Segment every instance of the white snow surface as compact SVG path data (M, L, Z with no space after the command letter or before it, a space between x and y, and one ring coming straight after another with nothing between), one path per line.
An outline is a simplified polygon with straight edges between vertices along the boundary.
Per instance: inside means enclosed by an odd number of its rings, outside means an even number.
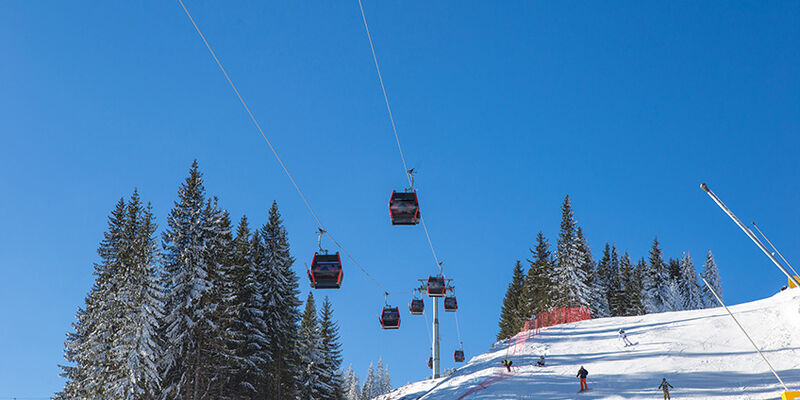
M700 310L659 313L641 316L604 318L561 325L544 329L525 341L512 339L496 343L491 350L475 357L449 377L412 383L377 398L381 400L470 400L476 398L473 390L476 382L486 387L477 392L477 399L662 399L662 393L657 388L663 377L673 386L671 393L673 399L779 399L783 389L762 359L722 307ZM790 289L763 300L732 306L731 310L778 372L790 390L800 389L800 289ZM575 374L582 365L589 371L588 384L590 391L578 394L579 384ZM636 346L624 347L616 333L623 327ZM509 375L500 363L507 356L513 361L513 372ZM541 353L546 356L547 366L542 368L534 366Z

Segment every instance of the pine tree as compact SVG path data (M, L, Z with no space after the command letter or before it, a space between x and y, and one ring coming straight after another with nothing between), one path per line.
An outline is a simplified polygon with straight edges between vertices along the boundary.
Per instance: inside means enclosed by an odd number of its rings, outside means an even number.
M531 316L539 313L548 311L550 307L551 293L553 289L553 284L551 280L552 261L548 243L541 230L537 236L537 243L534 250L530 250L533 256L532 260L528 260L530 265L523 284L522 305L525 316Z
M355 373L353 369L352 365L350 365L344 375L343 379L342 386L344 393L344 398L347 400L361 400L361 393L359 379Z
M302 367L299 379L299 400L316 400L325 398L326 394L332 392L332 388L325 382L326 364L323 345L316 313L316 309L313 292L309 292L306 302L305 310L302 316L300 327L299 347Z
M266 379L266 369L271 359L269 351L270 342L267 336L263 313L264 305L262 281L266 278L258 268L264 264L257 261L257 257L263 255L263 247L258 232L251 234L247 217L243 216L239 223L233 243L231 266L232 288L232 295L230 311L234 317L229 336L231 345L235 354L230 373L232 377L232 387L239 398L262 398L265 391L263 383Z
M631 303L631 309L632 315L643 315L647 313L647 309L644 305L644 277L648 270L647 262L642 256L633 268L633 277L631 280L630 288L627 293Z
M631 285L632 273L633 269L628 252L617 262L616 273L613 278L609 301L611 305L612 315L617 316L622 316L631 315L631 310L632 306L630 300L627 295L627 291L626 286ZM613 252L616 254L616 247Z
M500 330L497 336L498 341L508 338L517 334L524 323L524 317L520 318L521 300L522 293L525 276L520 261L516 261L513 272L512 280L507 289L503 302L499 324Z
M273 357L268 369L269 373L267 381L268 387L266 391L267 399L281 400L294 397L297 392L297 370L306 367L300 365L301 360L298 348L300 314L298 309L300 302L298 298L298 279L292 268L294 261L290 254L287 236L276 202L273 202L269 212L268 222L261 229L264 246L262 260L265 279L263 283L265 306L263 312L266 328L266 335L270 340L269 352Z
M723 299L720 275L711 250L708 250L707 257L703 269L703 276L721 299ZM718 307L717 300L705 284L703 284L702 291L703 301L706 308Z
M373 397L382 395L387 393L392 390L391 380L389 374L388 369L383 363L382 358L379 358L377 366L375 373L375 379L376 379L374 387Z
M591 303L591 295L589 289L585 284L586 278L583 267L585 260L580 250L580 245L577 235L577 229L570 203L569 196L566 196L562 208L562 217L561 226L557 248L557 259L554 271L554 282L557 290L554 302L556 307L573 307L586 306Z
M168 398L197 400L210 394L221 398L228 397L223 388L226 384L224 372L230 363L227 335L223 332L226 325L221 319L226 311L221 308L225 289L221 260L226 252L226 240L230 236L229 227L225 227L226 213L216 207L216 201L206 200L202 177L196 160L189 171L189 175L179 189L178 198L168 217L168 227L163 236L165 271L166 314L163 323L165 346L163 361L163 383L164 393Z
M373 363L370 363L368 371L363 384L360 396L361 400L367 400L372 399L373 395L375 392L375 373Z
M590 247L583 234L581 227L576 225L576 238L578 246L579 256L582 261L581 266L585 276L584 283L587 288L592 288L595 280L595 263L591 253Z
M325 375L324 382L333 389L321 397L326 400L340 400L344 399L344 392L342 389L342 377L340 371L342 361L340 340L338 332L338 326L333 317L333 307L327 295L324 299L319 315L321 338L322 336L323 354L325 362Z
M647 312L644 303L644 277L648 269L648 265L644 258L640 258L633 270L630 288L627 293L631 306L631 315L643 315Z
M680 265L681 268L679 281L682 300L682 309L687 310L691 310L703 308L704 304L703 302L702 291L697 279L697 273L691 257L688 253L684 253Z
M611 284L611 246L606 242L604 249L603 254L596 267L595 278L592 288L593 295L592 308L592 317L599 318L611 316L611 311L609 301L609 295Z
M110 356L111 342L111 334L116 327L111 326L110 310L106 309L106 301L113 297L116 287L114 281L117 272L121 267L123 256L119 250L125 246L126 207L124 199L120 199L109 218L108 228L98 249L100 261L94 265L95 282L85 301L85 307L78 310L73 328L74 332L68 333L65 343L65 359L72 365L62 366L62 376L67 378L64 390L56 396L62 399L99 399L106 398L107 371L111 368Z
M648 313L655 313L671 310L671 305L667 303L672 300L667 298L671 295L668 288L670 280L669 271L663 257L663 253L660 248L656 237L650 251L648 267L643 277L643 302Z
M160 373L157 362L161 357L161 349L158 336L159 320L163 315L164 302L162 289L158 280L159 269L157 263L160 257L157 242L154 235L157 228L150 204L143 206L136 190L126 206L126 217L124 233L126 247L120 250L125 255L115 278L119 285L114 296L106 300L115 329L110 335L110 362L111 368L108 372L105 392L112 398L129 400L140 399L154 399L160 392Z
M664 302L663 311L679 311L683 310L683 298L680 290L680 285L677 280L668 277L667 280L666 290L664 296Z
M669 258L667 263L667 267L669 272L669 277L674 280L680 283L681 278L682 280L681 269L681 260L674 258Z
M621 306L621 315L626 316L638 315L640 300L640 292L636 285L635 268L630 259L627 250L621 261L619 275L620 289L618 293L619 303Z

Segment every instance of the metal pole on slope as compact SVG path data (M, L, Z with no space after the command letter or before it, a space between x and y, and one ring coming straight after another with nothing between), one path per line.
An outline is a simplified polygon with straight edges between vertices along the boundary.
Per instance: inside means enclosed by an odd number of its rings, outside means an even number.
M765 239L772 248L781 258L792 271L792 273L796 276L800 275L797 272L781 253L768 238L760 229L755 223L756 222L752 222L752 224L756 229L759 234Z
M438 308L438 297L433 297L433 347L432 345L433 351L432 357L433 361L432 363L433 369L433 378L440 378L439 337L439 331Z
M717 294L702 274L698 274L709 289L716 299L722 306L734 321L750 342L768 366L783 387L786 392L790 391L786 386L773 367L746 331L723 302L721 298Z
M746 234L768 257L788 278L792 282L800 288L800 282L785 269L785 268L764 245L755 235L755 234L740 221L708 187L705 183L701 183L701 187L717 204Z

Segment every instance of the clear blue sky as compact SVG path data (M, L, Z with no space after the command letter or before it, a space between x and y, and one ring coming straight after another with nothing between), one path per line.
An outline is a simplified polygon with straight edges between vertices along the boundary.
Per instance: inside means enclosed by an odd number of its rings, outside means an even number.
M366 11L409 165L417 168L419 193L433 242L458 290L463 343L468 359L493 344L500 305L515 259L525 259L539 229L555 242L563 197L570 194L577 217L597 257L607 240L637 257L645 255L655 234L669 257L688 250L699 266L710 247L718 259L727 300L737 303L769 296L785 283L784 278L697 186L704 180L747 222L755 218L790 260L800 260L796 229L800 223L797 157L800 121L800 2L619 2L365 2ZM137 186L145 200L152 201L161 226L193 159L198 158L210 194L217 195L236 221L245 212L254 224L263 222L270 202L277 200L283 212L305 297L308 288L302 270L316 247L316 224L248 119L177 2L54 2L4 1L0 6L0 216L0 396L44 397L59 389L64 336L93 281L92 267L110 208ZM214 2L189 0L188 5L266 131L329 229L379 281L396 291L405 291L434 268L422 227L391 227L386 214L389 192L406 184L356 1L296 2ZM383 356L397 385L425 377L428 348L425 319L404 314L400 331L380 332L376 319L384 295L349 262L342 291L318 292L332 297L341 329L345 361L363 375L369 362ZM441 327L446 368L457 343L453 315L445 314ZM405 310L408 295L391 298Z

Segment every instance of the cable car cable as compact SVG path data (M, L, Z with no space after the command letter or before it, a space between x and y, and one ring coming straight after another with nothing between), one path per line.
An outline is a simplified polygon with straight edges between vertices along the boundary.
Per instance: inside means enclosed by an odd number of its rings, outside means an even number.
M218 66L222 72L252 121L265 141L287 176L304 202L319 226L319 227L360 270L371 280L386 293L389 293L380 283L365 270L335 238L328 232L306 197L273 146L245 101L234 83L221 63L219 59L182 0L178 1Z
M380 69L364 10L363 5L361 0L357 0L359 5L366 33L369 41L370 47L383 95L393 131L401 158L404 170L405 171L410 185L413 186L413 179L407 165L399 138L396 126L390 106L385 86ZM429 232L423 217L420 217L420 219L436 264L439 269L439 274L443 273L441 264L440 263L431 240Z

